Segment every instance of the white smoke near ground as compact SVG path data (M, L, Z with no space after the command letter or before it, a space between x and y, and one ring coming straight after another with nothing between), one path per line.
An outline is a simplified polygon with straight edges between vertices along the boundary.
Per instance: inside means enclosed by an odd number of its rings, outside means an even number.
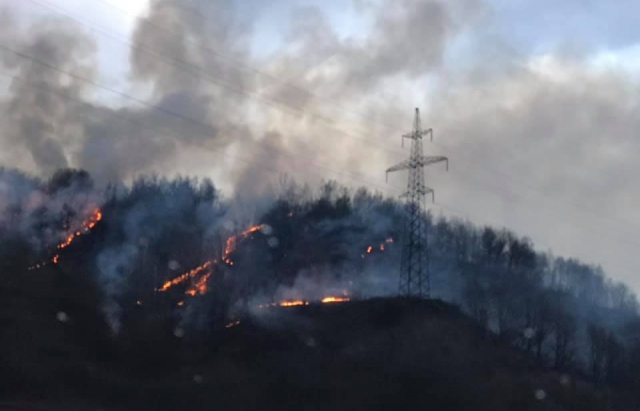
M623 176L633 175L637 102L632 97L639 84L627 71L595 66L588 53L569 53L566 48L546 49L543 55L500 32L499 10L491 3L471 0L441 1L386 1L356 2L364 25L359 35L343 35L328 7L291 7L291 18L283 24L280 49L265 57L252 53L260 7L239 9L234 1L202 1L152 0L147 14L138 20L130 40L136 47L110 42L128 53L131 94L145 104L124 98L118 108L99 99L109 92L80 78L95 82L102 67L97 66L97 32L54 14L37 24L25 25L17 15L2 13L2 34L21 55L2 49L3 70L20 78L9 81L3 103L3 132L0 138L2 162L43 176L62 166L87 168L99 183L130 179L149 171L215 173L218 183L247 197L264 195L275 176L285 170L315 184L313 169L322 164L321 174L341 173L341 179L382 182L382 170L404 158L406 153L377 137L396 136L410 124L408 114L415 105L426 107L424 123L435 127L445 152L456 165L449 176L432 176L440 197L464 210L471 210L493 224L508 226L531 234L537 244L584 258L600 255L613 265L628 265L630 226L622 222L638 223L632 210L634 182ZM585 221L585 213L560 213L528 203L535 193L522 194L524 184L547 197L587 206L619 220L613 227L605 222ZM585 224L607 234L583 242ZM513 177L498 181L480 163ZM626 271L616 276L632 282L637 280ZM48 200L33 196L33 205ZM558 10L548 4L552 16Z
M123 309L118 301L118 297L122 294L139 252L137 247L128 243L119 246L102 250L97 257L96 264L99 269L100 282L106 297L104 308L105 315L112 330L117 333L121 327L121 317Z
M53 248L64 242L71 233L85 229L83 225L102 204L103 200L102 196L92 188L89 180L74 179L70 180L64 180L64 173L55 174L47 183L28 176L17 170L0 169L0 229L13 233L25 239L39 252L44 252Z

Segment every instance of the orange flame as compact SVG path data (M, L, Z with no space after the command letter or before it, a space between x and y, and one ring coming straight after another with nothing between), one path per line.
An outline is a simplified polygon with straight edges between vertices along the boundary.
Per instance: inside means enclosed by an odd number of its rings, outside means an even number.
M290 301L283 301L278 304L279 306L284 307L303 306L305 306L311 304L307 301L301 300L294 300Z
M239 234L227 238L225 245L225 249L221 261L232 267L234 264L230 257L239 242L247 238L252 234L262 229L264 225L257 225L248 228ZM213 260L205 263L171 280L166 281L161 288L156 290L162 292L166 291L172 287L194 278L203 272L218 264L218 260ZM207 281L213 273L209 272L198 280L192 287L187 290L186 294L192 296L205 294L207 290Z
M74 241L78 237L89 232L89 231L95 227L98 222L102 220L103 215L100 209L96 208L92 213L88 219L82 223L81 229L69 234L64 241L57 246L58 249L64 249L70 246Z
M259 305L258 308L262 309L274 307L285 307L308 306L312 303L306 300L285 300L278 302L273 302ZM344 296L326 296L319 301L323 304L340 303L345 303L351 301L347 294L346 290L343 292Z
M96 208L91 214L88 219L81 224L81 229L71 233L67 235L67 236L62 243L58 244L56 248L60 250L64 249L68 247L73 243L75 239L82 235L87 233L96 226L97 223L103 219L103 215L100 209ZM57 264L59 263L60 255L56 254L48 261L42 262L33 266L29 267L28 270L34 270L39 269L45 266L50 263Z
M195 277L203 271L210 268L216 261L214 260L213 262L209 261L200 266L193 269L188 272L177 277L164 283L162 287L157 290L158 291L163 292L174 286L182 283L186 281Z
M337 303L349 302L351 298L347 297L326 296L320 301L324 304Z
M372 251L372 246L369 246L367 249L367 254L370 254Z
M208 289L207 283L210 278L212 274L210 270L209 272L202 276L198 280L191 288L186 291L186 294L192 296L198 295L202 295L206 293Z
M224 262L233 266L233 262L229 258L230 254L234 251L238 242L245 239L252 234L262 229L265 225L257 225L249 228L237 235L229 237L226 241L225 251L222 258Z

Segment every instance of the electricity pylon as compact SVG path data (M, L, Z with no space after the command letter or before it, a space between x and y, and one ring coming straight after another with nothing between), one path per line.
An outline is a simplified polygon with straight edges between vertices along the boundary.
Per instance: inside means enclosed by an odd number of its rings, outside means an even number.
M430 298L430 281L427 230L425 215L422 206L428 193L432 195L432 202L435 198L434 190L425 185L424 168L429 165L441 162L445 162L448 171L448 158L441 156L423 156L423 138L429 136L433 141L433 134L432 129L422 130L419 109L416 107L415 114L414 127L412 132L402 136L402 143L404 147L404 139L411 139L411 147L410 158L386 170L387 175L391 172L403 170L409 170L408 187L407 192L402 195L406 200L406 209L401 266L400 271L399 294L406 297Z

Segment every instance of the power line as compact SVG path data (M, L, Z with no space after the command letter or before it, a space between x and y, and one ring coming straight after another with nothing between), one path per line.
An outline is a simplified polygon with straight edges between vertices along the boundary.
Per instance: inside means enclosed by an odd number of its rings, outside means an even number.
M242 90L235 89L227 84L221 84L218 79L202 78L199 73L187 72L195 75L204 80L212 83L244 96L244 97L256 99L262 103L280 110L290 115L300 118L307 116L324 121L328 127L335 131L339 134L362 141L364 144L371 145L371 138L361 138L345 132L335 127L335 121L330 118L307 112L303 110L295 109L287 105L272 99L266 99L258 95L253 95ZM59 11L58 7L44 5L34 0L28 0L32 3L41 7L52 9L53 11L66 17L79 24L89 28L115 41L126 45L132 49L137 49L149 53L156 54L161 57L170 59L174 61L195 69L202 72L202 69L192 64L176 58L172 56L168 56L154 50L149 50L135 43L118 39L107 33L100 33L100 28L81 21L64 12ZM486 169L490 172L500 177L519 187L523 186L538 193L545 194L540 190L535 188L528 183L523 181L503 172L481 164L480 166ZM571 202L566 204L594 215L601 217L597 212L576 203ZM623 221L617 218L607 217L610 219L626 225L636 225L638 224ZM389 153L398 152L376 144L375 146ZM175 66L171 63L166 63L179 70L185 70ZM447 148L437 144L433 143L440 148ZM275 78L269 74L270 78ZM238 62L237 65L243 65ZM378 138L374 139L383 141ZM308 91L304 91L308 93L312 93ZM283 104L285 108L281 107Z
M333 173L353 182L356 181L366 185L373 186L386 192L391 188L396 195L402 191L397 187L391 187L376 183L364 178L351 176L347 173L323 165L319 165L307 159L291 156L279 151L278 155L284 155L291 158L296 161L304 162L305 169L309 166L327 171ZM24 79L7 73L0 72L1 75L23 83L33 88L47 92L76 103L92 108L92 106L87 102L42 86L31 83ZM231 156L227 153L221 152L220 154L235 160L239 160L251 165L256 165L260 167L270 169L277 172L283 172L279 169L261 164L253 159L248 159L236 156ZM120 116L126 121L147 129L160 133L166 136L171 137L166 131L156 127L152 127L135 120L129 117ZM197 145L214 151L216 150L203 144L199 144L191 140L187 140L186 143L192 145ZM114 92L95 83L92 83L98 87L109 92ZM172 115L164 111L158 111L162 115ZM148 108L155 110L157 106L149 105ZM122 93L121 97L128 99L128 95ZM0 49L10 50L1 44ZM67 74L65 70L59 69L58 71ZM118 116L118 112L114 110L113 115ZM263 148L260 143L255 143L258 147ZM325 176L315 173L319 178ZM185 121L191 121L188 117ZM28 58L21 55L19 57ZM31 60L37 63L39 61ZM76 78L82 81L80 77Z
M540 194L542 191L524 180L515 178L512 175L486 165L481 166L488 171L510 182L514 185L521 186L533 192ZM626 226L630 225L638 226L638 224L620 219L614 216L607 215L603 215L592 209L585 207L581 204L571 201L565 202L565 204L588 213L599 218L603 218ZM472 161L472 157L461 152L456 153L470 161ZM433 144L443 149L451 149L443 145L434 142ZM543 199L549 200L550 198L546 196L542 196Z
M38 59L15 50L0 43L0 49L13 53L23 58L34 62L50 69L64 74L76 79L90 84L103 90L117 95L123 98L140 104L152 110L156 110L162 114L180 119L183 121L192 123L198 125L208 132L211 132L210 126L197 120L172 111L154 105L127 94L101 84L94 81L62 69L58 67ZM311 165L317 168L322 168L339 175L344 173L324 166L319 166L315 164L310 159L307 163L305 159L305 164ZM364 179L346 177L352 180L356 180L369 185L375 185L384 190L381 186ZM501 194L487 190L483 190L491 193L501 198ZM296 161L300 160L300 156L288 156ZM271 148L279 152L278 148ZM251 160L242 160L246 162Z
M225 55L202 44L190 37L185 39L197 47L215 56L219 59L228 61L232 65L266 78L278 84L306 95L310 97L330 104L339 108L344 111L352 112L358 116L365 118L369 120L373 120L372 116L361 112L360 110L354 110L346 108L331 99L321 96L307 89L302 88L286 80L282 80L271 74ZM138 19L138 22L153 28L158 31L174 35L178 34L173 30L152 22L147 19ZM136 18L133 14L105 0L96 0L112 8L129 17ZM322 60L323 62L336 56L335 52ZM386 127L396 129L397 127L389 125L385 123L380 123ZM191 9L187 6L181 5L174 5L180 8ZM203 16L195 10L190 11L200 17Z
M328 128L343 136L361 141L366 144L375 146L382 150L389 152L404 153L404 152L374 143L371 138L359 137L344 131L337 127L335 120L321 115L294 107L277 100L246 91L229 82L216 78L209 77L210 73L193 64L177 58L149 48L144 45L115 37L107 30L82 21L64 12L59 10L59 7L48 4L44 4L35 0L28 0L31 4L51 10L55 13L61 15L90 30L114 41L122 44L133 50L138 50L151 55L176 69L196 77L207 82L223 88L243 97L249 99L253 99L264 105L277 109L288 115L301 119L306 117L320 121ZM374 140L385 141L377 138Z
M85 79L91 84L117 94L124 98L127 98L140 104L147 106L154 106L141 100L134 97L129 96L124 93L108 88L109 87L100 86L96 83L89 80ZM172 112L165 109L160 109L166 111L166 115L176 116L185 120L197 121L197 120L186 118L178 113ZM79 76L67 72L66 74L79 78ZM46 66L53 67L47 63L41 62ZM337 129L335 130L342 134L347 134ZM24 54L21 56L26 58ZM58 72L61 70L56 68ZM204 126L209 127L208 124ZM336 172L334 169L332 172Z
M347 137L359 140L368 145L373 145L389 153L399 153L399 151L372 144L371 138L360 138L336 128L335 120L317 114L294 108L279 101L265 98L260 95L253 95L242 90L237 89L229 83L221 84L218 79L202 78L199 73L188 72L206 81L211 82L219 86L240 94L247 98L256 99L262 103L299 118L307 116L324 121L326 125L338 133ZM555 203L559 203L548 197L542 190L521 179L517 179L507 173L495 169L480 163L479 166L507 181L517 187L525 187L540 194ZM157 51L147 49L139 44L115 38L107 33L99 33L105 36L130 47L165 58L169 59L200 71L203 69L192 64ZM44 5L34 0L28 0L33 4L47 8L93 30L104 30L77 19L64 12L60 11L58 7ZM266 76L270 79L282 83L274 76L263 72L238 61L227 59L233 64L244 69ZM574 202L566 202L565 204L598 217L602 217L598 212ZM637 224L611 216L603 217L620 224L637 226ZM200 47L224 59L226 56L200 45ZM158 30L172 32L156 24L145 22ZM103 0L98 0L126 14L131 14ZM305 90L293 85L298 91L312 95L311 91ZM462 154L472 165L477 162L469 156ZM322 99L335 105L336 103L329 99ZM432 143L441 148L450 149L439 144ZM176 69L185 71L179 67L171 65ZM390 125L384 125L389 128L395 127ZM377 140L382 140L373 136Z
M53 94L57 95L63 98L80 104L86 107L93 108L91 104L83 100L77 99L67 94L57 92L49 88L27 82L25 79L9 74L0 72L0 75L22 82L31 87ZM218 153L234 160L239 160L249 164L255 165L266 170L276 173L282 173L282 170L271 166L267 164L261 164L255 161L236 156L231 156L227 153ZM166 136L170 136L166 131L156 127L151 127L138 121L136 121L126 116L122 116L119 111L115 111L111 114L115 117L120 117L125 119L125 121L136 124L143 128L158 132ZM435 201L432 205L449 211L460 216L468 218L469 214L468 212ZM398 194L400 189L396 187L381 186L369 180L357 179L360 181L369 185L376 186L384 191L388 191L391 188L395 189ZM213 150L212 148L203 144L199 144L189 140L186 144L196 145ZM484 190L494 195L499 196L496 192ZM478 221L482 221L476 215L472 216ZM586 227L573 225L576 227L584 230ZM344 177L351 181L355 181L355 179L348 177ZM336 172L338 171L326 167L329 171ZM161 115L170 115L163 112L160 112ZM637 244L629 243L635 247L637 247ZM318 176L323 177L322 175L315 173ZM0 48L4 47L0 43ZM127 98L125 94L123 98Z
M469 216L473 217L477 226L482 225L480 224L490 227L494 227L498 226L494 223L489 223L484 219L479 217L477 214L471 213L465 210L440 203L436 201L430 204L431 205L459 216L469 220ZM622 272L630 274L637 275L636 266L638 265L634 262L630 262L629 266L621 265L616 262L610 262L605 265L612 267L617 268ZM591 264L594 265L601 265L599 264Z

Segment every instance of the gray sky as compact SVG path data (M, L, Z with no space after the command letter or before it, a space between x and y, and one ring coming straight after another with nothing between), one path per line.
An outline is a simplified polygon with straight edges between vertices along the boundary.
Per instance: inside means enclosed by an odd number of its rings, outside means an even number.
M410 130L414 106L422 108L424 125L435 129L435 144L426 144L427 154L444 154L452 160L449 174L438 168L428 170L427 183L437 191L433 212L461 216L475 223L505 226L532 238L537 248L603 265L608 274L640 290L640 277L636 271L640 216L635 210L640 191L636 155L639 151L640 29L634 20L640 11L635 1L551 0L421 0L287 1L167 0L150 2L129 0L0 0L5 11L1 44L77 75L72 77L45 69L3 50L3 72L63 93L52 99L5 75L0 82L6 88L0 163L44 174L61 165L86 168L103 181L151 172L208 176L228 192L261 193L283 173L315 184L323 176L354 186L366 185L394 196L404 188L406 175L395 175L385 184L384 170L409 155L400 146L400 134Z

